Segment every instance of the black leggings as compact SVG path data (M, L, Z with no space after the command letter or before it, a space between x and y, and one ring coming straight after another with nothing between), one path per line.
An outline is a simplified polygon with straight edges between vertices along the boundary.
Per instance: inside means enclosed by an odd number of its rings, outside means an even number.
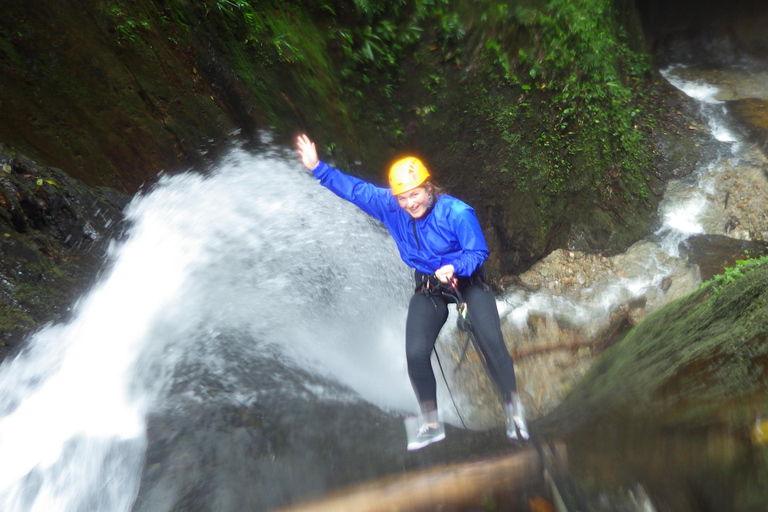
M406 351L408 370L412 385L422 408L428 403L427 409L432 409L436 403L436 382L431 363L431 355L439 332L448 317L448 303L438 294L429 295L417 291L410 300L406 326ZM496 303L493 293L484 285L480 283L465 287L460 291L468 307L469 318L478 343L488 365L490 376L497 386L505 403L510 401L512 392L516 392L516 383L513 362L503 340Z

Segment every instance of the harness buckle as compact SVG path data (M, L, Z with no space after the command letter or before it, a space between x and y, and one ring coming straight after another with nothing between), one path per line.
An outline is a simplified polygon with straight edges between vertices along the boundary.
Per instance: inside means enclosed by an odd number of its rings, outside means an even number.
M469 332L471 326L467 315L468 313L468 307L466 302L462 302L457 305L457 311L458 315L457 322L457 327L460 331L465 332Z

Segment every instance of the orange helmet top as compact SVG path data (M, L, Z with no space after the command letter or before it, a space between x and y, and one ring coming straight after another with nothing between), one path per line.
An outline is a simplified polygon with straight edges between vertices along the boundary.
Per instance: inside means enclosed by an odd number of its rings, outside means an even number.
M427 169L419 159L414 157L406 157L393 164L389 173L389 179L391 190L393 195L398 195L413 189L421 185L430 175Z

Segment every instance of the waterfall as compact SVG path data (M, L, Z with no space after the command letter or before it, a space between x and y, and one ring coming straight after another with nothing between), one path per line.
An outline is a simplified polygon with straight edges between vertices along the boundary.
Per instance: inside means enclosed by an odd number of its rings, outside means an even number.
M93 290L77 303L72 320L64 325L50 325L31 337L21 354L0 366L0 509L4 511L128 511L134 506L144 464L146 415L187 401L253 404L264 391L244 385L257 361L270 359L324 379L298 387L296 392L321 400L368 401L384 409L411 410L416 406L407 377L402 339L410 276L388 234L365 215L324 189L290 156L272 152L255 157L237 149L210 174L191 173L163 178L150 193L135 198L125 212L131 226L125 241L111 245L107 270ZM189 382L195 372L219 379L214 391Z
M724 162L738 154L743 148L743 144L739 143L735 134L728 128L727 115L724 102L715 99L720 89L704 82L683 79L674 73L680 66L673 66L663 71L663 76L674 86L697 101L703 115L707 120L709 129L713 137L722 144L723 148L713 160L707 162L699 168L691 179L673 180L667 185L667 191L660 207L663 223L656 233L661 238L660 245L665 252L674 256L679 256L678 247L679 243L692 234L723 233L722 223L710 222L708 217L713 209L711 199L716 190L714 176L722 169Z
M376 428L392 412L413 412L417 405L407 375L403 345L405 316L412 280L385 228L317 184L290 153L271 150L256 156L236 149L215 170L163 177L149 193L136 197L125 212L131 226L124 240L112 244L104 274L92 291L75 305L71 322L47 326L29 339L21 352L0 367L0 511L176 511L179 502L214 478L220 493L205 494L207 510L256 510L285 503L295 488L317 491L360 478L368 469L358 461L376 460L371 476L401 469L405 435L391 424ZM612 259L626 273L584 287L574 296L541 291L500 297L500 310L511 323L523 326L532 311L556 312L578 326L604 323L612 307L639 295L661 295L660 281L686 265L677 258L677 244L692 233L720 233L723 223L711 216L715 177L723 161L738 154L742 145L728 128L713 86L680 80L667 71L668 80L701 102L720 152L692 176L670 182L660 208L661 227L651 237ZM331 468L346 449L359 475L320 475L316 468ZM385 435L392 437L359 450L356 441ZM225 457L235 461L221 472L210 460ZM444 419L456 423L451 406L443 408ZM218 433L225 421L231 427L223 441ZM445 390L440 382L439 402L446 403ZM354 432L349 443L345 438L347 427Z

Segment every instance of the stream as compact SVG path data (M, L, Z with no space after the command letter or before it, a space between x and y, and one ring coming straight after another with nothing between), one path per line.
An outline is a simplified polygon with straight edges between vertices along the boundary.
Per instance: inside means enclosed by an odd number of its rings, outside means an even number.
M512 450L501 427L488 418L468 431L457 426L472 411L472 397L458 397L458 411L447 406L448 439L414 455L406 452L402 418L417 409L406 371L402 339L411 279L385 229L320 186L299 165L292 151L275 147L258 155L237 149L211 172L164 177L151 192L135 198L126 213L131 225L127 238L111 246L108 266L97 285L75 305L71 322L48 326L30 337L21 353L0 367L0 511L215 511L269 510L318 496L343 486L443 463L480 458ZM723 212L722 170L755 163L759 154L730 127L718 88L684 66L664 71L669 81L700 102L715 140L716 157L690 176L670 182L659 215L664 220L653 235L614 260L625 272L597 278L570 295L545 285L539 293L500 297L499 309L510 324L522 330L534 313L543 311L582 325L599 325L615 305L644 294L653 308L664 302L658 290L663 279L686 268L677 248L692 233L748 237L744 222L730 230ZM653 501L690 507L668 510L699 510L670 492L703 486L701 479L686 484L689 451L665 466L660 454L674 449L701 452L700 437L631 444L601 432L612 451L596 450L586 439L572 439L571 464L576 477L594 482L596 504L609 503L603 510L655 510ZM649 486L664 474L679 486ZM720 437L709 453L733 444ZM687 289L699 284L695 276L679 281ZM445 404L447 388L442 384L438 400ZM712 467L698 457L702 475Z

